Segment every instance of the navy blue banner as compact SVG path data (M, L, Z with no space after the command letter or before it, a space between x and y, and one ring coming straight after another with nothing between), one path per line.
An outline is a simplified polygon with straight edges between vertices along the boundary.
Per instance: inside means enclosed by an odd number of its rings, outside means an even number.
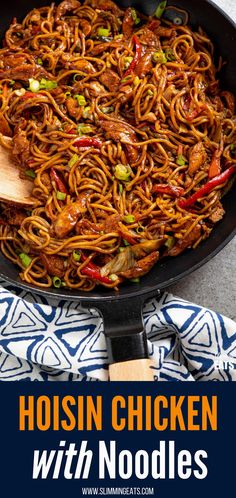
M0 456L1 490L5 489L8 496L29 497L33 496L62 497L70 494L74 497L88 496L137 496L178 497L182 494L193 497L206 497L210 494L217 498L231 490L232 494L235 486L235 462L233 449L236 442L236 432L234 403L236 388L234 383L87 383L83 382L67 383L20 383L0 382L1 401L0 420L1 451Z

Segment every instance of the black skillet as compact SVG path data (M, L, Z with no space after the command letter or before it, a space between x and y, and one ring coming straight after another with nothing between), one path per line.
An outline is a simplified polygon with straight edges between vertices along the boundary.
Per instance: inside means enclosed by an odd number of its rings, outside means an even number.
M0 276L6 280L22 288L43 294L49 298L70 299L81 302L84 307L98 309L103 317L109 355L110 369L110 379L115 380L151 380L152 376L148 356L146 336L143 329L142 310L143 303L150 297L158 294L159 290L166 288L204 264L221 250L233 237L236 233L236 183L233 188L225 197L223 202L226 213L225 217L214 229L210 237L195 250L189 250L175 258L170 258L157 264L148 275L142 278L140 284L126 284L122 286L118 293L104 288L98 287L89 294L79 291L73 291L61 289L41 290L31 285L24 284L19 280L17 268L8 261L0 254ZM180 8L185 12L169 10L166 15L172 15L176 22L180 22L179 17L184 20L187 12L189 16L189 22L195 29L200 25L208 33L215 44L217 54L221 54L227 62L221 76L222 86L236 94L236 58L234 54L236 37L236 27L230 18L226 15L209 0L169 0L168 6ZM3 2L1 6L1 17L0 26L1 36L13 17L20 19L32 8L50 4L50 0L11 0L11 2ZM133 6L149 15L153 14L159 2L155 0L138 0L134 1L118 0L117 4L123 7Z

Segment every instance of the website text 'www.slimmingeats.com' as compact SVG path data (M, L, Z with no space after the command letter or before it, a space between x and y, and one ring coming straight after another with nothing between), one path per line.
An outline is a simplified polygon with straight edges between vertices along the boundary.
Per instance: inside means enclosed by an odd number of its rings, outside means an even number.
M145 495L154 496L154 488L150 487L86 487L82 488L82 495L88 495L109 496L115 495L134 496L143 496Z

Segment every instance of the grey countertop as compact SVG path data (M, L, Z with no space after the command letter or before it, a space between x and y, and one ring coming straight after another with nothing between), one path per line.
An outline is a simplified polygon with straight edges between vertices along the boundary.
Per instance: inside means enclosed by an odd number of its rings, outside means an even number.
M201 268L190 275L175 285L169 288L170 292L198 304L215 310L231 318L236 320L236 238L234 238L222 251L209 262ZM224 10L236 21L236 0L215 0L213 1Z

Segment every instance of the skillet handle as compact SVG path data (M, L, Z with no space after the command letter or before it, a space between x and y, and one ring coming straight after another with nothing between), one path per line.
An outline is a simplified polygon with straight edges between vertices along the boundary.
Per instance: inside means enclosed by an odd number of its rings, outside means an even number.
M117 363L111 364L109 367L109 375L110 381L153 381L154 379L153 371L151 368L153 362L149 359L140 359L138 360L134 360Z

